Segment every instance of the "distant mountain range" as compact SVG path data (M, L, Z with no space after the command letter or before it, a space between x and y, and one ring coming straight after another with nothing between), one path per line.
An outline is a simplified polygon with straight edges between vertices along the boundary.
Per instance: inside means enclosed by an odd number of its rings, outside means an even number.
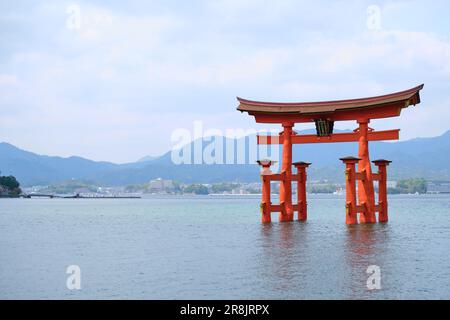
M104 185L124 185L144 183L155 178L171 179L187 183L197 182L206 183L229 181L249 182L259 181L258 166L253 164L185 164L177 165L172 162L170 151L159 157L146 157L133 163L121 164L94 161L75 156L66 158L41 155L22 150L10 144L3 142L0 146L0 170L2 175L14 175L24 186L53 184L71 179L85 180ZM395 180L400 178L421 177L432 180L450 180L450 130L441 136L430 138L420 138L399 142L370 142L371 159L384 158L393 161L388 170L389 179ZM295 145L293 149L293 161L301 160L313 163L308 172L309 179L313 180L326 179L330 181L342 182L344 168L339 158L343 156L357 155L357 143L331 143L327 144L315 144ZM234 141L220 137L214 139L225 139L224 148L230 143L234 144L235 150L240 143L246 143L245 156L249 159L250 142L254 142L255 136L249 136ZM203 151L210 142L200 141ZM194 143L190 143L189 147L193 155ZM310 129L299 133L311 133ZM237 161L237 154L233 160Z
M159 157L153 156L145 156L141 158L137 161L140 162L145 162L154 160Z

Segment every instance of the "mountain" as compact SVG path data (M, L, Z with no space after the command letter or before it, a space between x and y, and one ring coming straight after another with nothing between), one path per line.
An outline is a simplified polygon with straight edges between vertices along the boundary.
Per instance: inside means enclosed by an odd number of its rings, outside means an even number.
M145 156L141 158L137 161L140 162L145 162L154 160L159 157L151 156Z
M217 151L211 150L211 141L198 140L186 146L186 159L194 162L194 150L199 150L204 154L226 160L226 149L234 151L230 159L235 163L242 157L246 159L246 164L174 164L171 151L157 158L125 164L116 164L109 162L99 162L73 156L68 158L40 155L22 150L8 143L0 143L0 170L2 175L12 174L25 186L50 184L70 179L82 179L105 185L122 185L143 183L158 177L189 183L196 182L210 183L224 181L235 181L246 182L259 181L258 168L253 162L264 155L256 154L255 136L249 136L239 139L228 139L221 137L213 137L212 141L219 142L223 139L223 146L218 145ZM420 138L399 142L371 142L370 147L371 159L384 158L394 161L388 169L389 179L420 177L436 180L450 180L450 130L441 136L430 138ZM357 155L357 143L330 143L328 144L315 144L293 145L293 161L301 160L313 163L307 173L310 180L323 179L343 182L343 165L339 159L341 156ZM271 156L271 158L281 159L280 150ZM306 130L299 133L312 133ZM243 150L238 155L238 150Z
M3 175L8 174L12 174L23 184L45 184L73 178L88 179L99 172L108 171L116 167L116 164L105 162L97 162L77 157L64 158L39 155L19 149L8 143L0 143L0 169Z

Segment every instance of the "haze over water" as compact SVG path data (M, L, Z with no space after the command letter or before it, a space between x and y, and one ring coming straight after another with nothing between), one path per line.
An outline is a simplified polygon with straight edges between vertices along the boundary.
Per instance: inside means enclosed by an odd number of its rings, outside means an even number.
M278 223L276 213L272 217L274 222L268 226L260 224L259 197L156 197L145 199L0 199L0 299L64 298L125 299L332 299L398 299L450 299L450 195L390 196L390 220L388 224L345 226L344 197L327 195L309 195L309 218L307 223ZM66 268L70 265L80 265L82 290L68 290L66 286ZM366 270L369 265L378 265L381 269L381 290L368 290L366 284L368 276Z

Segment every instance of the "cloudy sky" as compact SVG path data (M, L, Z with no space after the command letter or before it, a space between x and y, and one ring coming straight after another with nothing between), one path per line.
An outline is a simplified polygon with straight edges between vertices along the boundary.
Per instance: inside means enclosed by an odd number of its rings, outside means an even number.
M77 155L96 160L130 162L146 155L158 155L172 148L171 135L178 128L193 129L193 121L202 121L204 129L265 128L254 124L254 119L236 111L236 96L258 100L281 101L308 101L363 97L399 91L425 82L421 104L404 110L401 117L371 123L375 129L401 128L401 139L440 135L450 128L450 5L447 1L268 1L246 0L190 1L15 1L0 2L0 140L37 153L64 156ZM355 128L352 123L338 123L337 128Z

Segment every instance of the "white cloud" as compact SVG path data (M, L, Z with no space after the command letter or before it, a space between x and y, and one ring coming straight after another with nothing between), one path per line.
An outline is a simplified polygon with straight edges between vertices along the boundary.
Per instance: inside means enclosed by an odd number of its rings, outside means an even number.
M1 87L12 86L18 85L19 83L18 79L16 75L6 74L0 74L0 85Z

